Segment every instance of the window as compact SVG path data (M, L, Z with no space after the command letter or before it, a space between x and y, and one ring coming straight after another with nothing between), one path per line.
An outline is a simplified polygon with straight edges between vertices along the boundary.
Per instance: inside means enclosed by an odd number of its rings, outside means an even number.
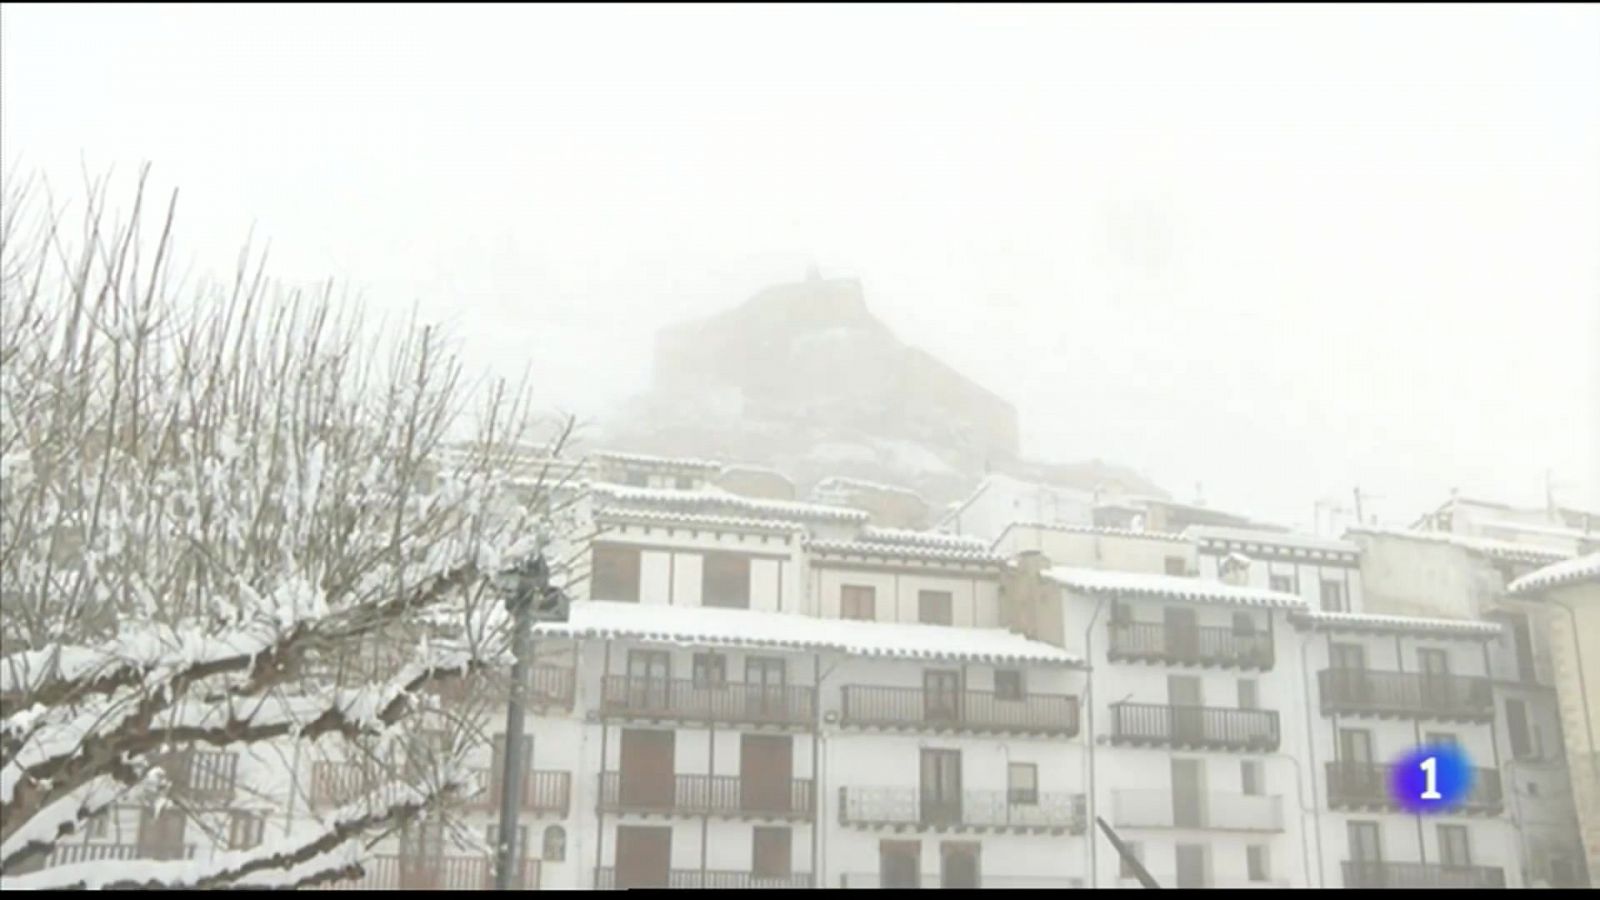
M787 827L758 827L753 828L753 875L758 878L780 878L791 875L792 851L791 829Z
M1119 878L1126 879L1137 879L1138 876L1127 858L1122 858L1119 853ZM1125 842L1130 855L1141 864L1144 862L1143 845L1137 842Z
M1255 621L1249 613L1243 612L1235 612L1232 618L1232 630L1235 635L1254 635L1256 631Z
M1239 679L1238 684L1238 708L1245 710L1259 709L1258 682L1252 679Z
M1333 643L1330 647L1330 667L1335 669L1348 670L1359 670L1365 668L1365 656L1364 647L1356 644Z
M1185 558L1181 556L1167 556L1165 559L1165 574L1175 576L1183 576L1187 574L1188 570Z
M543 847L542 860L546 862L557 862L565 860L566 835L563 827L559 825L550 825L545 830L543 837Z
M1241 761L1241 789L1243 794L1249 796L1260 796L1262 792L1262 762L1255 760Z
M952 596L950 592L940 591L919 591L919 614L918 621L925 624L948 625L953 625L952 604Z
M1295 583L1293 575L1274 574L1269 575L1270 586L1271 590L1286 593L1296 593Z
M1526 705L1523 701L1508 698L1505 702L1506 721L1513 757L1520 760L1534 757L1534 749L1529 733Z
M649 483L647 474L642 472L634 471L626 474L625 479L625 483L630 486L639 487L648 487Z
M1438 732L1428 732L1426 735L1426 740L1428 744L1436 744L1459 745L1458 737L1454 733Z
M694 687L700 688L715 687L722 687L726 682L726 657L716 653L696 653L693 658L692 678Z
M1269 879L1269 863L1268 847L1264 845L1252 845L1247 848L1247 866L1249 880L1253 882L1263 882Z
M1344 585L1338 581L1325 580L1321 582L1321 592L1320 596L1321 610L1329 612L1342 612L1347 611L1344 595Z
M841 617L845 619L869 621L875 620L875 588L868 586L846 585L842 589Z
M228 847L232 850L244 850L253 849L261 843L264 829L264 818L254 813L235 811L229 814L229 834Z
M881 840L880 845L880 888L904 888L915 889L920 887L920 841Z
M691 490L694 486L694 481L692 477L686 476L678 476L675 480L675 487L679 490Z
M1527 614L1512 614L1512 638L1516 651L1519 679L1526 683L1537 683L1538 679L1536 670L1530 629Z
M996 670L994 674L995 693L996 699L1003 700L1018 701L1024 699L1023 673L1019 670Z
M1442 865L1446 867L1464 867L1472 865L1468 830L1466 826L1456 825L1439 825L1437 829L1440 859Z
M108 808L96 814L89 819L86 827L87 837L94 839L109 837L113 808Z
M731 608L750 608L750 559L744 556L722 553L709 553L704 556L704 582L703 605L710 607Z
M595 544L592 557L591 592L592 599L622 602L639 602L640 596L641 553L637 548L603 544Z
M1010 763L1008 767L1008 799L1011 804L1020 805L1036 805L1038 801L1037 780L1037 768L1036 764Z

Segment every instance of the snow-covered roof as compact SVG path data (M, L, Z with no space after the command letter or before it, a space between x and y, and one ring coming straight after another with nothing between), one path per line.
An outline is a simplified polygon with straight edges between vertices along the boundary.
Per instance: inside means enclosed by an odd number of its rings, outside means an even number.
M1004 557L993 553L983 546L973 547L940 546L858 540L846 541L814 540L808 544L809 549L818 556L852 556L923 561L941 561L980 564L999 568L1004 562Z
M949 549L986 551L989 545L981 539L972 536L880 527L868 527L862 531L859 540L875 543L930 547Z
M724 466L721 462L691 458L667 457L636 453L629 453L613 451L602 451L591 454L592 458L604 461L669 469L689 469L710 472L718 471Z
M638 505L692 512L729 513L817 521L844 522L864 522L870 517L866 511L804 502L750 498L715 488L686 491L617 485L608 483L593 483L589 489L596 498L617 504Z
M1360 547L1353 542L1294 533L1211 525L1192 525L1184 530L1183 534L1202 542L1252 544L1348 554L1360 554Z
M538 634L580 639L622 638L687 646L729 646L836 652L859 656L912 659L942 659L1001 664L1026 663L1068 666L1079 665L1079 659L1060 648L1002 629L961 628L931 625L838 620L758 611L594 601L573 603L568 623L540 623Z
M1069 533L1077 533L1150 540L1187 544L1192 543L1190 539L1180 534L1165 532L1157 532L1099 526L1033 522L1015 522L1006 526L1002 533L1002 538L1009 530L1028 528Z
M1450 532L1419 531L1372 525L1362 525L1349 527L1346 533L1393 537L1453 545L1491 557L1533 562L1553 562L1571 557L1573 554L1545 547L1458 534Z
M906 495L922 500L921 495L909 488L844 476L831 476L819 481L813 490L813 494L821 494L837 488L850 488Z
M1314 629L1340 631L1356 631L1466 636L1489 638L1499 635L1502 629L1499 624L1470 620L1443 619L1361 613L1309 611L1289 616L1293 624Z
M1306 600L1298 595L1265 589L1230 585L1221 582L1188 577L1065 567L1054 567L1045 571L1045 577L1067 587L1086 593L1137 595L1201 602L1264 607L1303 609L1307 606Z
M805 532L807 527L800 521L776 518L758 518L691 513L678 511L611 507L603 507L595 511L594 516L597 520L624 520L633 522L699 529L709 531L755 531L771 533Z
M1600 551L1549 565L1512 581L1507 590L1513 594L1529 594L1567 585L1587 581L1600 583Z

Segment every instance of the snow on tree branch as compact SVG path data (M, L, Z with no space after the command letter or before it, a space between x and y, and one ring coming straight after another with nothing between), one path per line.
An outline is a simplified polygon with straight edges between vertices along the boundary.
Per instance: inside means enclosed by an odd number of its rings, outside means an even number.
M375 331L328 289L310 293L272 285L246 252L231 283L179 285L170 266L175 202L147 205L143 172L128 217L112 224L104 184L88 185L81 237L73 239L56 209L40 210L26 192L3 186L8 213L0 227L0 621L0 876L8 886L33 879L112 887L114 876L61 865L30 873L88 819L129 802L187 803L193 752L232 753L283 742L349 759L384 760L418 715L435 716L431 692L442 681L507 664L507 622L492 578L530 552L541 535L570 547L577 487L544 477L573 437L572 420L537 416L526 389L469 382L447 339L421 322ZM457 794L455 787L418 785L414 765L386 770L401 799L239 857L139 863L139 885L290 884L316 880L359 859L362 840ZM459 748L467 723L439 714L430 726L456 729L448 744ZM576 580L576 557L554 559L556 582ZM284 772L285 790L296 792L298 773Z

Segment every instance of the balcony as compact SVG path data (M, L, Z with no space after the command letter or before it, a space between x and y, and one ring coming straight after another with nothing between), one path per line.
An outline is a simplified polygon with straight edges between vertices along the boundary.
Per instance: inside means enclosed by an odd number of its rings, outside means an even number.
M796 873L778 876L761 876L750 872L735 870L674 869L667 872L667 879L665 885L650 885L670 889L808 889L813 885L810 873ZM595 890L616 890L616 873L612 867L602 867L595 870Z
M1327 669L1319 672L1321 710L1324 715L1356 715L1480 722L1491 722L1495 713L1490 679L1473 676L1437 675L1357 669Z
M85 844L59 844L51 851L47 867L85 862L118 861L141 859L192 859L195 854L195 845L159 846L118 843L89 843Z
M1181 630L1170 629L1163 623L1112 623L1108 625L1110 640L1107 657L1114 662L1141 662L1177 666L1213 667L1270 670L1275 662L1272 634L1268 633L1243 632L1227 627L1207 626Z
M1189 828L1218 831L1279 832L1284 830L1282 798L1278 796L1208 793L1198 795L1196 802L1186 809L1177 801L1177 796L1169 790L1137 789L1113 791L1113 821L1117 828L1167 829L1174 828Z
M1112 743L1140 746L1164 746L1181 749L1199 749L1253 752L1272 752L1278 748L1280 739L1279 718L1275 711L1152 704L1117 703L1112 705Z
M813 782L808 779L789 779L787 783L768 784L735 776L678 774L669 783L641 780L625 782L620 772L613 771L600 774L600 811L604 813L624 813L670 817L714 817L736 819L807 821L812 818L814 807Z
M1064 877L995 875L979 874L977 889L1078 889L1084 886L1082 878ZM886 883L880 872L866 873L846 873L839 876L839 889L936 889L944 887L939 873L921 874L914 884Z
M495 890L495 860L484 856L456 856L406 857L394 855L377 855L364 862L365 873L362 877L334 882L318 886L322 890ZM512 889L531 890L540 887L540 860L522 860L512 880Z
M1341 863L1345 888L1443 888L1447 889L1500 888L1506 887L1502 868L1479 866L1450 866L1416 863L1355 861L1345 861Z
M1326 764L1328 802L1330 808L1373 811L1398 810L1398 805L1393 802L1388 791L1389 767L1385 765L1334 761ZM1505 808L1500 773L1492 768L1476 768L1473 788L1460 811L1471 814L1499 815Z
M733 683L706 684L684 679L651 679L608 675L603 681L601 711L605 716L635 720L763 726L786 728L811 728L814 721L814 691L811 687L750 685Z
M236 784L238 756L234 753L222 751L210 751L189 748L160 756L156 761L163 768L171 782L173 793L192 806L203 807L227 806L232 801Z
M315 761L311 768L310 804L313 808L324 809L341 806L358 798L372 789L375 785L373 768L359 763L324 761Z
M842 825L895 831L924 830L987 833L1079 834L1086 828L1086 807L1082 794L1056 793L1035 794L1031 803L1015 802L1007 791L964 791L956 798L945 800L926 795L920 788L858 788L840 787L839 820Z
M521 785L522 802L520 809L531 814L564 817L570 812L571 790L571 773L559 770L532 770L524 773ZM468 803L468 808L498 812L501 800L501 772L484 767L478 770L486 789L473 797Z
M1046 735L1069 738L1079 732L1078 698L1069 695L1033 694L1007 700L987 691L929 692L919 688L885 687L852 685L843 687L841 722L844 726L931 732L956 732Z

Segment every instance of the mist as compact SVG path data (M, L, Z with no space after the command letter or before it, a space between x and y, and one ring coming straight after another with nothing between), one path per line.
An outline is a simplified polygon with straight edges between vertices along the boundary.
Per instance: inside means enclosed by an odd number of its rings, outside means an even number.
M1363 491L1377 516L1408 521L1455 490L1515 504L1600 507L1600 53L1600 14L1591 8L1190 9L1004 8L18 7L0 17L0 128L6 169L42 172L59 198L109 169L128 179L147 160L158 195L177 187L186 271L228 273L246 236L270 243L269 271L289 282L347 284L375 311L443 321L475 360L510 377L527 370L547 402L602 421L648 385L658 329L725 310L808 271L860 280L867 307L905 343L922 348L1016 406L1025 455L1064 462L1101 458L1134 468L1175 495L1289 524L1310 525L1314 502Z

